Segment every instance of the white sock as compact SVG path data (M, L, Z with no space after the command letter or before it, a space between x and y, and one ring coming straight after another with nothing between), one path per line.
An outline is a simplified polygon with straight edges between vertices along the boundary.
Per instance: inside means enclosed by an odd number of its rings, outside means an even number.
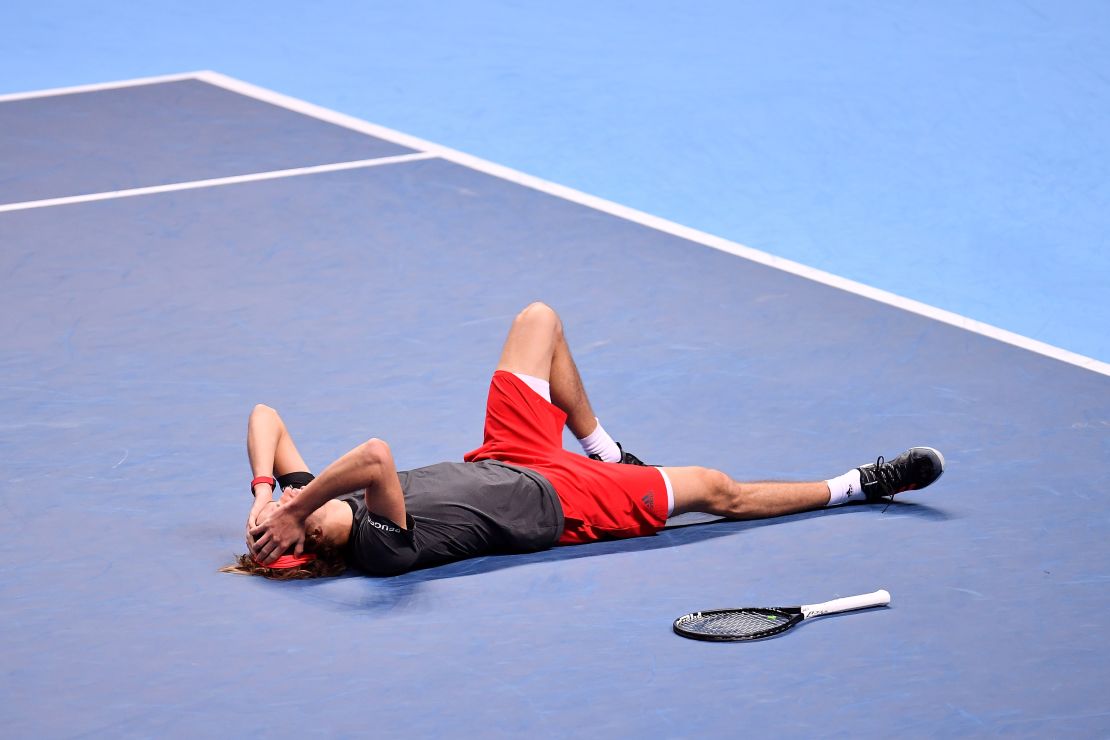
M827 481L831 495L827 507L837 506L854 501L866 500L866 496L862 489L859 469L854 469L842 475Z
M579 441L586 455L599 455L604 462L618 462L621 458L621 451L617 444L604 429L598 419L597 428L585 438L580 438Z

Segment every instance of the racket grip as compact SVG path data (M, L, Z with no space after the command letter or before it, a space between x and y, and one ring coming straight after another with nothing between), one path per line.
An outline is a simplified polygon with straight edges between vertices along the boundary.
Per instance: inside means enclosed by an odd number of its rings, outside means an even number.
M840 598L819 604L802 606L801 610L805 618L846 611L886 605L890 603L890 594L885 590L879 590L872 593Z

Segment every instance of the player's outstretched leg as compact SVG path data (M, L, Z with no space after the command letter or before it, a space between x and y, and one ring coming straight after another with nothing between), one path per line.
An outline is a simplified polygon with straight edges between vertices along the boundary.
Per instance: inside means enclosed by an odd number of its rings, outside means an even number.
M668 467L664 469L673 484L675 502L674 515L697 510L737 519L753 519L789 514L852 502L873 502L887 500L897 493L924 488L937 480L944 471L944 457L934 448L914 447L887 463L881 456L876 463L862 466L830 480L798 483L764 481L760 482L739 482L720 471L699 467Z
M739 482L719 470L701 467L663 467L672 484L675 504L672 516L694 511L704 512L735 519L756 519L784 515L820 508L828 504L830 497L830 488L824 481L808 482L779 482L773 481Z

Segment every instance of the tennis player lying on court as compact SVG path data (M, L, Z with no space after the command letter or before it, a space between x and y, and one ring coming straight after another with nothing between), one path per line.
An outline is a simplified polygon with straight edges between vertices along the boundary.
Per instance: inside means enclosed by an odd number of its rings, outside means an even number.
M933 448L915 447L889 462L864 465L828 481L742 483L717 470L700 467L648 467L613 440L596 418L565 340L559 316L546 304L532 303L515 318L489 389L483 444L458 463L443 463L409 471L397 471L388 444L374 438L352 449L313 478L276 411L260 404L252 412L248 426L248 449L255 500L247 521L247 543L251 552L223 570L279 578L299 578L339 574L348 564L370 575L389 575L484 554L535 551L553 546L655 534L670 516L697 510L736 519L764 518L855 502L873 502L933 483L943 472L944 458ZM580 442L586 455L562 449L562 428L565 423ZM274 474L283 494L273 502Z

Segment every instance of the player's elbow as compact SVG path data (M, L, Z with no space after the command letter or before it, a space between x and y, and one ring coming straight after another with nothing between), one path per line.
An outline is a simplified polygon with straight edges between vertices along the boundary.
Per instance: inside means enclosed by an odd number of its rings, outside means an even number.
M264 404L260 403L253 406L249 419L249 425L262 425L263 428L268 428L275 427L279 429L284 429L284 424L276 409Z
M392 453L388 444L383 440L376 438L372 438L360 446L359 451L360 460L363 465L367 467L380 467L392 464Z

